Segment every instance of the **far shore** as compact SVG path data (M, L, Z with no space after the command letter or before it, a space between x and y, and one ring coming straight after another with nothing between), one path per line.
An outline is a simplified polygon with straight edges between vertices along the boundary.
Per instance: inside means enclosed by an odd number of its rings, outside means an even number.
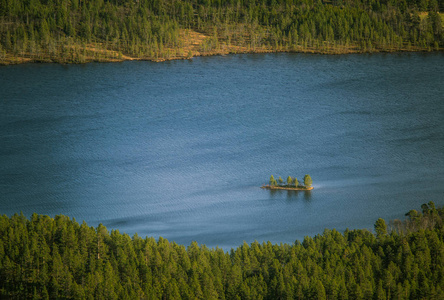
M354 47L320 48L322 49L297 47L296 49L278 49L262 48L250 49L245 47L235 46L231 46L230 48L222 50L216 50L202 53L198 51L191 51L192 55L172 55L168 57L132 57L128 55L117 56L117 51L111 50L103 50L102 52L106 53L111 57L101 57L97 58L92 55L85 56L81 61L72 57L57 58L45 56L41 57L34 57L30 55L18 56L7 53L0 61L0 65L12 65L30 63L48 63L71 64L80 64L96 62L103 63L108 63L128 61L143 61L162 62L176 60L188 60L194 57L213 56L223 56L237 54L254 54L277 53L298 53L309 54L332 55L382 53L399 53L406 52L410 53L419 52L431 52L442 51L442 49L431 49L416 47L397 49L380 49L364 50Z
M260 187L264 189L277 190L286 190L303 191L308 191L313 190L313 187L294 187L276 186L264 185Z

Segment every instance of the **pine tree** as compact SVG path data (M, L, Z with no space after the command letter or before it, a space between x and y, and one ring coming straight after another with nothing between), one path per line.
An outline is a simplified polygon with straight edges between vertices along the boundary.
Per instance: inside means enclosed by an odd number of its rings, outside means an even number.
M293 178L292 180L291 176L288 176L287 179L287 185L290 186L293 182Z
M308 188L312 186L312 180L310 176L311 175L306 174L304 177L304 185Z
M271 175L269 182L270 186L276 186L277 184L277 183L273 175Z
M387 226L385 222L382 218L379 218L376 222L374 226L377 238L380 239L387 235Z

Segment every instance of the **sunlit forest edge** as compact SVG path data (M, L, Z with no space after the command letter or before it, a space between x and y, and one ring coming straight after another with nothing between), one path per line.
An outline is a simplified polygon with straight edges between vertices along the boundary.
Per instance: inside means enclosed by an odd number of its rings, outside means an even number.
M368 230L347 230L343 233L327 229L321 234L290 244L246 243L228 252L216 247L211 249L194 242L187 247L169 241L161 237L157 241L151 237L142 238L136 234L132 237L117 230L108 231L101 223L96 229L62 215L54 217L34 214L28 219L22 214L0 217L0 298L65 299L334 299L444 299L444 230L443 225L444 209L435 207L433 201L421 206L421 212L414 210L408 211L406 221L394 220L387 225L383 219L378 219L374 226L374 233Z
M298 52L336 54L347 53L442 50L444 43L443 16L444 2L435 0L256 0L174 0L170 1L150 0L0 0L0 64L36 62L81 63L95 61L147 60L160 61L175 59L187 59L195 56L236 53L279 52Z

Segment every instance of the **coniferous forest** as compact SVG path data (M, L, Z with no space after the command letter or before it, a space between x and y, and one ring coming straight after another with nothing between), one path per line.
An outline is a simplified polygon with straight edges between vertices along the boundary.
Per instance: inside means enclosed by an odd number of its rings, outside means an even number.
M187 247L163 239L143 238L136 235L131 237L116 230L109 231L102 225L94 228L61 215L54 218L35 214L28 220L25 216L16 214L9 218L4 215L0 217L0 297L10 298L57 299L285 299L444 299L444 230L443 225L444 209L435 207L434 202L421 205L422 212L411 210L404 221L395 220L387 224L382 218L375 221L374 234L367 230L347 230L343 233L333 230L327 230L313 238L307 237L301 242L297 241L293 244L247 243L227 253L220 248L210 249L194 242Z
M47 62L78 63L93 61L116 61L130 59L162 60L188 58L197 55L279 51L321 53L353 53L387 51L429 51L442 49L444 45L443 14L438 12L444 10L444 1L438 0L175 0L168 1L149 0L0 0L0 63L4 64L37 61Z

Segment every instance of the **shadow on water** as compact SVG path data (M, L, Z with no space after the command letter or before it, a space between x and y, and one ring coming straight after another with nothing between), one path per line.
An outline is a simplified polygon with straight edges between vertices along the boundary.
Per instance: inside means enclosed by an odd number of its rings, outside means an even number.
M282 192L284 191L280 190L275 190L271 189L269 190L271 198L277 198L282 195Z
M299 191L288 190L284 192L287 192L287 200L296 200L298 197L300 193L300 191Z
M312 197L311 191L304 191L304 200L308 202L310 202Z
M272 199L282 199L285 195L287 201L292 201L296 200L300 198L300 195L303 195L303 199L308 202L310 202L312 198L312 196L311 191L305 191L285 190L274 190L270 189L269 191L271 200Z

